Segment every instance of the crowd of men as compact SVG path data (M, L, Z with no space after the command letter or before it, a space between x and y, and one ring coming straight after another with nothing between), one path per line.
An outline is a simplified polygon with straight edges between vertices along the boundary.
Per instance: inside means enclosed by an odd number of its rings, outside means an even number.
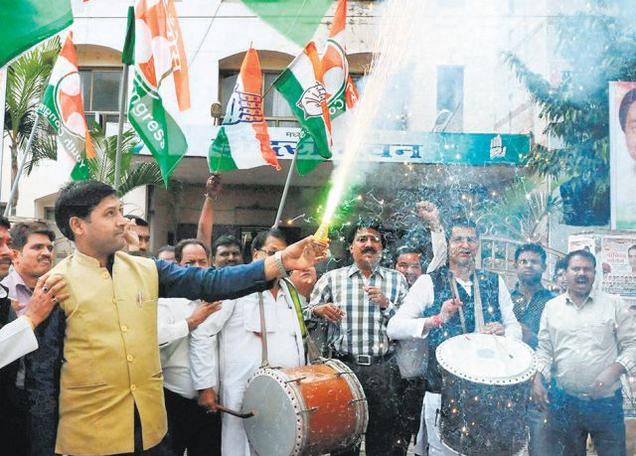
M111 187L94 181L71 183L62 189L55 206L55 221L61 233L75 244L75 252L55 265L54 250L55 232L40 222L0 223L0 453L19 456L74 455L201 455L248 456L254 454L240 417L218 412L219 406L240 411L249 378L263 364L263 330L270 364L284 369L308 364L305 323L319 343L321 355L344 362L358 378L366 397L370 417L363 444L367 455L405 455L412 441L417 455L456 454L441 441L439 417L443 384L434 349L446 340L482 326L485 333L520 339L534 349L538 365L527 410L528 450L531 456L584 454L589 435L599 456L626 454L620 377L636 370L636 317L620 298L595 290L596 259L588 251L573 251L556 264L551 290L543 286L547 265L546 251L538 244L519 245L514 257L517 281L511 292L499 275L476 267L480 232L470 220L454 219L443 226L438 208L430 202L418 202L415 208L431 245L417 245L411 238L403 239L392 253L393 267L381 266L387 247L380 220L354 222L346 238L352 264L325 272L319 279L314 265L326 257L328 246L309 237L291 245L281 230L274 228L261 232L251 241L248 264L241 243L231 235L213 239L214 203L221 191L219 178L213 175L208 181L197 236L150 252L150 228L143 218L122 215L122 204ZM359 455L360 442L330 454Z

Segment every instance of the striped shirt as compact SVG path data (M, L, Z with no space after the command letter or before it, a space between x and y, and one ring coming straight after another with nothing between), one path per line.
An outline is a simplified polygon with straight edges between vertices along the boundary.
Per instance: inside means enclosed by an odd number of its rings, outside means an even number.
M378 266L367 279L356 265L349 266L330 271L321 277L314 288L305 318L311 317L313 306L330 303L343 310L345 314L339 325L329 323L328 336L330 345L340 354L381 356L387 353L390 347L386 329L388 322L402 303L408 291L408 285L403 275L398 271ZM365 286L378 287L390 302L386 310L381 310L378 304L369 300L368 295L364 290Z

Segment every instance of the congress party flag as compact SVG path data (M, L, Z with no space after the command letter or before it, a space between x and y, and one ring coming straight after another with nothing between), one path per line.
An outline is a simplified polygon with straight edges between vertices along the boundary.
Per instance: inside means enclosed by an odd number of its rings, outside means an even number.
M135 6L135 33L126 36L134 36L134 67L133 90L130 100L128 114L130 122L159 165L166 188L170 177L189 147L186 138L178 123L180 116L190 108L190 97L187 61L177 14L172 0L137 0Z
M259 59L256 50L250 48L245 55L237 81L227 106L223 124L209 150L208 162L211 172L252 168L264 165L269 165L280 171L280 165L272 148L263 110L263 80Z
M42 41L61 31L73 22L70 0L0 0L0 56L0 67L4 66L15 57Z
M333 0L243 0L243 3L247 6L262 19L284 36L300 46L304 46L313 36Z
M330 116L326 101L326 92L323 80L322 67L314 42L309 42L301 54L295 58L290 65L274 82L274 86L288 103L301 126L311 137L315 144L316 152L325 158L330 158L332 145Z
M345 38L345 33L347 13L347 0L340 0L330 30L324 55L321 60L324 82L327 95L327 104L332 122L333 141L336 147L344 147L344 142L350 115L358 100L358 93L354 83L349 73L349 66L346 53ZM316 149L312 136L303 132L298 142L296 150L297 155L296 167L299 175L306 175L326 159Z
M68 33L55 64L47 87L42 100L37 110L40 115L46 118L57 134L57 152L58 162L71 176L75 180L85 180L89 177L87 160L95 158L95 151L93 147L85 116L81 92L80 76L78 71L76 51L72 39L72 33Z

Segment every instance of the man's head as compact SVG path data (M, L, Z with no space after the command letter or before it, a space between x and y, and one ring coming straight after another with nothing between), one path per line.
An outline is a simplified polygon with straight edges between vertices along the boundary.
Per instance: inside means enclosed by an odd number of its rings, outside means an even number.
M619 119L621 127L625 135L626 146L632 159L636 160L636 104L634 103L636 100L636 89L632 89L626 93L621 102L619 110Z
M382 257L383 245L383 237L379 221L375 220L369 221L360 221L356 224L352 225L347 235L347 241L349 245L349 251L352 256L354 262L361 271L371 271L378 265Z
M567 292L567 282L565 274L567 269L567 263L563 257L562 259L558 260L555 265L553 277L553 282L561 293Z
M586 250L577 250L566 254L565 260L567 267L565 274L569 293L577 297L585 297L591 292L595 277L596 260L593 254Z
M632 273L636 274L636 244L631 246L628 250L628 260L632 270Z
M398 248L396 253L397 255L395 269L402 273L405 277L409 285L412 286L415 282L423 273L421 265L421 253L415 249L407 245Z
M519 281L523 284L532 286L540 283L542 276L546 269L546 253L543 247L535 243L528 243L518 247L515 252L515 266Z
M12 242L13 256L13 263L16 270L27 284L30 286L40 277L46 273L52 268L54 259L53 246L55 238L55 234L46 224L39 222L22 222L14 225L10 232Z
M139 250L142 252L148 252L150 247L150 231L148 222L142 218L134 215L128 215L124 216L127 218L135 222L135 223L132 227L133 230L137 235L139 239Z
M308 299L309 299L314 286L317 280L317 273L315 267L310 267L310 268L299 270L295 270L291 272L289 277L291 281L299 293L301 295Z
M10 223L8 219L3 216L0 216L0 280L7 276L12 262L12 252L10 248L11 239L10 232Z
M97 256L109 256L122 249L126 246L124 234L125 227L129 222L122 214L122 203L117 197L114 189L108 185L94 180L70 182L62 188L55 205L55 219L58 227L64 236L76 243L80 251Z
M285 236L283 232L276 228L272 228L265 231L259 232L252 242L251 249L253 261L264 259L269 256L273 255L277 252L286 248L288 244Z
M474 222L466 219L454 219L450 225L448 244L449 266L468 267L474 266L479 245L479 235L477 227Z
M213 265L217 268L221 268L227 266L232 266L243 263L243 259L240 242L233 236L229 235L222 235L213 243L212 250L212 259Z
M175 247L175 258L177 263L182 266L208 268L209 266L209 251L206 245L201 241L197 239L186 239L179 241Z
M172 262L176 262L175 253L175 247L171 245L164 245L158 249L156 253L156 257L163 260Z

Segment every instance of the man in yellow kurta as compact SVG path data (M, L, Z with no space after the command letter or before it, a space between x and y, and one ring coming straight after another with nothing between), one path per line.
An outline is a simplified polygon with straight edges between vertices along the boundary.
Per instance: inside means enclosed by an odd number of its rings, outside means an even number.
M69 296L38 330L41 349L29 357L27 386L30 398L32 454L43 456L59 453L77 456L124 454L164 455L166 450L161 443L166 431L166 418L162 388L162 378L157 339L157 297L180 297L210 301L235 298L268 288L272 279L285 275L287 270L309 267L324 256L324 246L308 238L263 261L219 270L180 267L173 263L131 256L121 250L130 234L129 222L122 214L122 204L110 186L94 181L73 182L62 189L55 207L56 222L60 231L76 244L76 251L54 268L53 273L64 276Z

